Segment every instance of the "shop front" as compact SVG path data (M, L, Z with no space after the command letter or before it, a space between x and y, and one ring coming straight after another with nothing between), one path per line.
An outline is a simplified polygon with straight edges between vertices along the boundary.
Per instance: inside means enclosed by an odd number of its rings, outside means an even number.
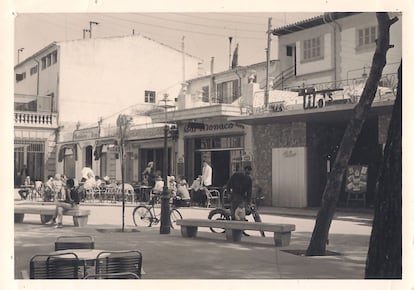
M134 129L129 131L127 141L125 145L125 181L133 183L138 183L142 181L142 174L149 162L153 162L154 167L153 168L155 174L158 175L163 176L163 166L164 158L163 154L164 150L164 135L163 126L158 127L141 129ZM174 174L173 157L173 153L174 141L168 138L167 148L168 152L168 165L167 174Z
M196 128L189 123L184 124L184 158L185 176L190 180L192 180L202 173L202 164L203 160L207 161L211 166L213 170L213 186L220 187L224 186L227 182L232 173L242 170L244 166L251 163L251 157L249 147L245 145L249 143L249 137L247 133L249 126L240 125L234 122L229 122L224 120L220 122L203 121L204 126L199 126Z
M252 125L254 146L253 155L255 162L253 177L262 186L265 197L265 204L270 206L289 207L316 207L320 206L327 179L333 165L347 125L352 113L353 105L339 105L329 110L315 110L311 112L303 112L299 110L295 112L270 113L242 118L233 118L236 122ZM386 140L391 108L388 104L372 107L357 140L347 166L339 197L338 206L361 207L372 207L375 197L375 186L382 156L383 145Z

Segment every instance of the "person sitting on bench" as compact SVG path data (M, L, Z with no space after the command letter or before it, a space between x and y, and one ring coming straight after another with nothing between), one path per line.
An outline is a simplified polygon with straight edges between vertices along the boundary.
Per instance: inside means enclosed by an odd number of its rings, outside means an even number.
M62 192L61 198L58 200L56 200L56 209L55 214L52 220L52 224L56 224L55 228L62 228L63 226L62 219L63 221L63 212L73 209L79 209L80 197L79 192L77 187L75 187L75 183L73 179L68 179L66 184L66 188ZM57 224L55 223L57 218Z

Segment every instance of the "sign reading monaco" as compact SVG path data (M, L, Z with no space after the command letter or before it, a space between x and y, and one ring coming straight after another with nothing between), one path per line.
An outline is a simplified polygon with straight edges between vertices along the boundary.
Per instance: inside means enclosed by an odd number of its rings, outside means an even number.
M191 134L204 134L202 133L209 134L223 132L238 132L243 131L244 127L243 125L237 124L233 122L210 123L204 123L203 122L204 126L193 126L191 122L187 123L184 127L184 132L186 135Z

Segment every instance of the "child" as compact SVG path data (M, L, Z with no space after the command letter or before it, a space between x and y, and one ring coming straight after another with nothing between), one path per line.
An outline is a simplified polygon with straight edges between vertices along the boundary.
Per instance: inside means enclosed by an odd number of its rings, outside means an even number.
M235 220L244 221L246 221L246 217L245 219L246 213L245 204L242 200L238 205L238 206L235 210Z

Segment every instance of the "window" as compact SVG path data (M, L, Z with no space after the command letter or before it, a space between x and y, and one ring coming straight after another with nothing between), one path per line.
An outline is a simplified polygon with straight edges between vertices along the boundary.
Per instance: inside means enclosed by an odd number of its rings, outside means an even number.
M46 57L44 57L41 59L42 63L42 69L43 71L46 67Z
M202 102L209 102L209 86L205 86L203 87L202 88Z
M37 65L33 67L30 69L30 75L33 75L37 73Z
M145 102L148 103L155 103L155 99L156 95L155 91L145 91Z
M52 52L52 64L58 63L57 62L57 51L53 51L55 52Z
M376 37L376 26L371 26L373 27L369 27L357 30L357 47L362 47L371 45L375 43Z
M57 51L53 51L53 52L48 54L44 57L41 59L42 63L42 70L43 70L48 67L56 63L57 63Z
M51 64L51 54L48 54L46 58L46 64L48 68Z
M323 57L322 48L322 42L321 37L317 37L317 38L308 39L303 42L303 60L307 61L310 60L319 59Z
M286 56L293 56L293 47L291 46L286 46Z
M240 93L239 90L239 81L237 80L233 80L231 81L223 82L217 84L217 100L214 100L218 103L224 103L229 104L233 102L238 98Z
M26 72L22 72L24 73L16 74L16 82L22 81L22 80L26 78Z

